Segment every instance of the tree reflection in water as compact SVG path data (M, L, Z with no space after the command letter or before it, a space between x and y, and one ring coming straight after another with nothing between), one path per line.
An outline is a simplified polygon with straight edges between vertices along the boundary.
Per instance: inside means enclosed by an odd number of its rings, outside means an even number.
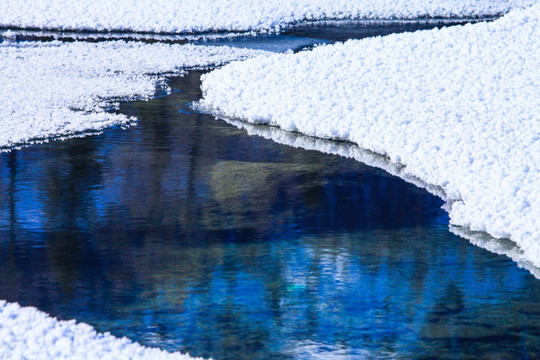
M503 257L488 253L449 233L441 200L399 179L350 159L276 144L191 110L188 103L199 98L199 72L193 72L172 82L180 92L148 102L124 104L122 111L141 119L137 126L124 130L111 130L97 136L39 145L0 155L0 298L34 306L61 318L76 318L104 330L151 345L217 359L341 357L348 358L456 358L505 356L527 358L539 353L539 282Z

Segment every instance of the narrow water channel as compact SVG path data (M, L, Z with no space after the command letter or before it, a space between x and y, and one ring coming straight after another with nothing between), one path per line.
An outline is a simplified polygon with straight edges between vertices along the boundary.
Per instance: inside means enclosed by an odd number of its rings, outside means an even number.
M448 215L440 208L443 201L405 181L351 159L281 145L192 110L190 103L200 98L200 71L191 71L187 76L170 80L174 93L148 102L123 103L120 111L140 119L136 127L108 130L96 136L39 144L0 155L0 299L31 305L62 319L76 319L118 336L126 336L143 344L218 359L243 359L486 358L536 358L540 352L540 282L506 258L487 252L448 232ZM325 38L319 32L305 38Z

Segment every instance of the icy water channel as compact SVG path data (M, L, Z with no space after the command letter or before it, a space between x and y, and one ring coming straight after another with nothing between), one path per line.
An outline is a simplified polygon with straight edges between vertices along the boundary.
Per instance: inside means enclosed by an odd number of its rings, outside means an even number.
M487 252L448 232L448 219L440 199L385 172L350 159L278 144L192 110L189 103L200 99L199 72L171 80L175 93L149 102L125 103L120 111L140 118L138 125L127 130L111 129L97 136L48 143L0 154L0 299L36 307L62 319L75 318L118 336L126 336L147 345L218 359L368 359L372 358L531 359L540 357L540 282L504 257ZM319 25L308 32L292 33L281 37L324 38L325 26ZM326 27L327 40L335 40L333 24ZM242 40L258 45L265 40ZM359 35L352 29L347 36Z

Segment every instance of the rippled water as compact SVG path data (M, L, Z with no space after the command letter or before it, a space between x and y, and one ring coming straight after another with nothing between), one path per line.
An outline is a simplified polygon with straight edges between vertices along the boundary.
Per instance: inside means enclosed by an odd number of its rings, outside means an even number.
M450 233L441 200L410 184L353 160L281 145L191 110L190 103L200 97L198 71L171 81L177 92L151 101L123 104L121 111L140 118L138 125L127 130L111 129L98 136L48 143L0 154L0 298L34 306L62 319L75 318L103 330L149 345L217 359L441 358L534 359L540 355L540 282L506 258L489 253Z

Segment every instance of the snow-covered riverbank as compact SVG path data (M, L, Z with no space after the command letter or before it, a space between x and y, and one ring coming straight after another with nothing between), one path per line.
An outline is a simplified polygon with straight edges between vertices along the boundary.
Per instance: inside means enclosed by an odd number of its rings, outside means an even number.
M421 0L380 0L372 1L333 0L285 0L275 1L253 0L185 0L181 1L169 0L142 1L134 0L123 0L112 3L106 0L86 0L82 1L54 0L39 2L28 0L5 0L0 3L0 27L34 28L45 29L105 31L127 31L173 33L207 32L212 31L274 31L296 22L308 20L333 19L397 19L427 17L478 17L498 15L505 13L512 9L537 3L533 0L443 0L439 1Z
M263 51L233 48L223 46L217 47L186 45L148 44L133 42L114 41L99 43L12 43L8 42L0 43L0 82L3 94L0 98L0 148L4 148L46 138L72 135L83 131L98 130L113 125L127 124L135 120L121 114L106 111L115 105L114 99L146 99L153 96L160 85L166 89L163 73L178 74L185 68L216 66L232 61L260 55Z
M0 359L133 359L171 359L182 360L201 359L178 353L170 353L159 349L145 347L126 338L117 338L108 333L98 333L89 325L82 323L77 323L73 320L69 321L60 321L32 307L21 307L17 304L0 301Z
M520 261L540 265L540 121L540 71L540 5L522 10L516 10L494 22L367 39L320 47L310 52L280 55L233 64L207 75L203 81L204 98L200 104L220 115L252 122L268 124L318 137L352 141L363 148L388 156L393 162L405 165L405 171L425 182L442 188L451 204L449 211L452 224L487 233L500 238L509 238L521 248Z

